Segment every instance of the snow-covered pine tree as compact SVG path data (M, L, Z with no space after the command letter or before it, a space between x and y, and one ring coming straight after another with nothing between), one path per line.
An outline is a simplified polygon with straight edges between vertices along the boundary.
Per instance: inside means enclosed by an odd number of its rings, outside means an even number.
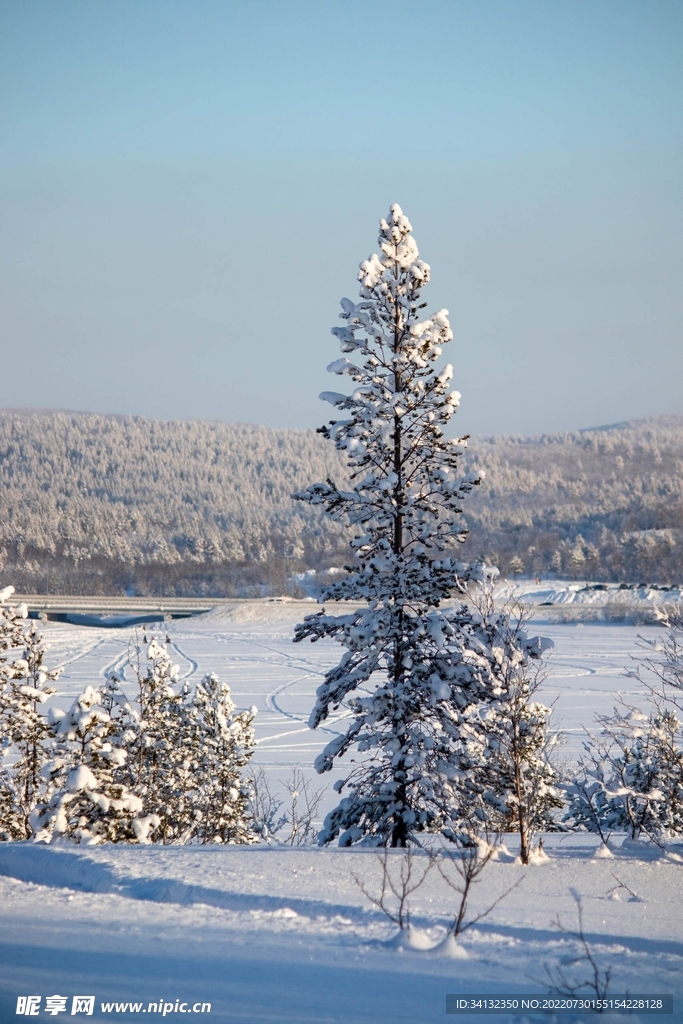
M10 675L10 668L7 664L7 658L2 655L20 646L25 616L24 609L6 605L7 601L14 592L14 587L9 586L0 591L0 755L2 759L0 763L0 840L4 841L24 838L25 823L20 812L18 795L13 773L4 762L12 747L9 728L7 702L9 697L7 682Z
M494 652L496 659L495 674L498 696L491 704L473 708L467 719L470 730L467 747L469 767L466 777L471 809L472 828L495 833L518 832L520 836L520 860L528 864L533 835L540 831L551 831L557 828L555 813L564 803L559 788L560 776L549 760L549 752L555 738L549 731L550 708L534 699L544 677L540 663L530 667L525 651L530 641L526 638L524 609L514 602L504 609L505 625L499 630L499 643ZM484 618L489 619L495 613L491 593L483 593L476 602ZM531 641L541 653L553 646L552 641L538 637Z
M569 805L565 820L571 821L575 827L600 834L604 840L607 831L627 831L633 839L642 832L656 840L669 834L683 834L683 732L680 716L683 711L683 617L678 609L666 608L661 622L667 633L656 638L640 637L640 645L646 654L635 658L636 668L627 674L640 680L647 692L647 711L622 703L611 716L598 717L601 733L584 743L585 755L568 789Z
M205 676L192 694L188 685L179 683L179 667L173 662L168 649L153 638L144 649L137 636L130 649L127 665L132 669L138 688L137 699L125 704L127 758L118 771L116 780L142 801L145 816L154 816L157 821L152 837L154 842L171 843L203 842L242 843L255 841L247 811L249 788L239 772L252 755L255 743L252 725L256 708L238 714L230 696L230 689L212 673ZM113 671L108 680L115 700L121 701L121 677Z
M159 821L153 838L163 843L182 841L191 833L195 818L192 794L198 784L195 773L198 753L192 722L187 706L189 689L179 683L179 666L174 664L166 646L153 639L143 646L137 634L130 647L127 665L132 669L138 688L136 700L131 702L131 720L127 746L128 756L120 771L120 781L136 796L142 800L145 814L158 816ZM107 679L114 690L124 679L114 670Z
M9 765L3 764L0 780L0 840L23 840L31 835L30 815L43 785L42 771L50 756L50 726L41 706L56 690L49 684L57 679L61 669L47 669L43 663L45 652L42 635L34 622L27 619L28 612L25 605L9 606L4 604L14 591L13 586L0 591L0 652L9 656L0 658L0 745L4 761L8 755L13 762Z
M128 791L118 777L127 758L126 741L134 735L130 727L135 722L123 694L110 684L96 687L88 686L75 700L67 712L52 711L51 718L54 740L52 761L43 769L48 791L30 815L36 841L51 842L62 838L88 846L104 842L149 842L149 832L158 827L160 821L157 815L144 815L142 800Z
M191 838L203 843L248 843L257 841L248 814L250 788L241 775L241 770L248 762L255 748L253 725L256 707L238 714L231 698L229 685L221 682L214 673L210 673L198 684L189 708L189 713L192 723L192 749L196 765L195 772L196 790L192 796L194 815Z
M364 755L334 787L349 793L327 817L318 841L326 844L338 836L341 846L357 842L404 847L420 832L452 829L461 819L465 717L473 707L493 701L497 694L495 650L507 625L496 611L488 619L470 605L442 606L452 595L464 596L470 583L487 585L498 571L483 565L469 566L454 558L454 549L467 533L461 515L463 498L480 482L481 474L458 475L458 461L466 446L466 438L446 439L442 431L459 405L459 393L450 389L451 365L437 371L434 365L452 336L446 309L420 321L421 291L429 279L430 267L420 259L410 224L398 205L392 205L388 219L380 222L379 251L359 266L360 302L341 300L343 326L333 329L344 353L356 355L355 363L344 357L330 364L328 371L350 378L356 386L350 395L326 392L321 396L343 414L320 429L347 457L353 484L342 490L331 480L311 486L296 498L323 506L333 518L347 521L356 531L352 544L357 564L347 567L346 576L325 591L321 600L359 601L366 606L340 616L310 615L296 628L295 641L333 637L347 649L339 665L327 673L309 722L315 729L341 706L352 715L347 730L332 741L316 761L316 771L325 773L354 746ZM522 634L517 640L522 663L537 653Z
M513 575L515 577L524 571L524 564L519 556L515 555L510 559L509 566L509 570Z
M585 831L599 835L605 845L611 832L607 810L608 800L604 766L600 764L593 764L582 758L576 770L564 787L567 804L567 809L562 821L571 823L571 827L578 831Z
M683 751L680 745L680 721L670 708L658 708L648 713L634 707L623 705L610 716L599 716L598 721L602 728L599 736L588 740L584 745L586 755L569 791L570 801L565 820L572 821L575 827L602 834L611 831L627 832L631 839L637 839L641 833L657 841L664 836L683 833Z

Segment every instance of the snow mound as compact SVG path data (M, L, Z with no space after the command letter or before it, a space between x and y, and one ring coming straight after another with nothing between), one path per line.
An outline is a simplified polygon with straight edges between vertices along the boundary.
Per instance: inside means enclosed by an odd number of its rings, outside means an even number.
M273 917L283 919L294 919L299 917L299 914L290 907L283 907L273 912Z
M503 863L514 863L516 859L515 855L509 851L505 844L501 843L493 848L493 852L491 855L491 861L497 861ZM480 848L481 853L485 853L485 850Z
M352 609L352 605L329 602L319 607L314 599L308 598L299 600L287 597L249 599L221 602L209 611L192 617L192 626L203 624L220 626L224 625L240 627L268 627L273 625L286 627L288 631L293 630L294 626L316 610L333 609L340 607L346 612Z
M431 952L435 955L446 958L463 960L469 959L469 955L465 949L459 944L454 935L448 935L443 941L432 947Z
M410 949L423 951L432 949L434 945L433 941L425 930L410 926L407 930L407 945Z
M623 840L621 846L621 851L627 852L642 853L645 848L645 846L639 839L631 837L627 835Z
M426 951L432 950L435 944L426 931L411 925L408 928L401 930L390 939L383 943L382 946L387 949L391 949L399 951L403 950Z
M542 848L537 847L529 852L527 866L536 866L548 863L552 860L551 859ZM515 858L514 864L523 865L521 856Z

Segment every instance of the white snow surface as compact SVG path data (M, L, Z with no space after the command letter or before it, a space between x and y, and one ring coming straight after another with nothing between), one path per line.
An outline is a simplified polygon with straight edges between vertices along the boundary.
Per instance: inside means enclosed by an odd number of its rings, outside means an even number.
M239 710L257 706L255 727L258 744L252 763L263 766L274 779L287 775L289 765L296 763L311 775L318 787L328 784L330 791L320 810L326 814L337 798L330 790L337 773L315 776L311 764L332 736L345 731L340 714L336 721L328 719L324 727L312 732L307 725L316 692L327 670L339 661L341 646L330 640L293 644L294 625L317 608L312 601L279 600L239 601L194 618L137 628L141 636L171 639L171 658L180 665L179 678L194 683L211 670L230 685L233 699ZM662 631L657 627L599 623L560 624L537 621L527 631L551 638L555 645L547 661L548 677L538 698L554 707L551 725L562 730L566 740L563 756L574 760L580 752L586 729L593 731L595 714L611 714L617 692L632 703L642 699L642 689L632 675L639 637L655 637ZM66 709L85 686L99 684L109 668L123 666L132 631L91 628L46 622L43 630L48 649L46 664L65 666L57 684L58 693L44 704ZM327 610L335 612L347 607L328 603Z
M515 862L517 839L505 838L511 855L491 861L470 901L474 912L484 909L521 876L524 880L489 916L459 938L456 952L443 942L454 897L434 871L411 900L412 940L390 943L397 930L364 898L352 875L361 876L372 889L380 868L372 851L281 847L48 847L0 843L0 1020L14 1020L17 995L95 994L94 1020L154 1020L154 1014L101 1012L101 1002L211 1002L210 1020L237 1022L432 1022L445 1016L445 993L546 992L545 963L552 967L579 954L579 942L556 927L576 928L578 912L572 890L582 895L585 932L601 969L612 967L611 993L675 993L674 1021L683 1020L683 845L664 852L645 844L621 847L621 839L612 840L613 857L600 855L596 836L554 834L543 839L547 858L525 869ZM333 782L336 775L319 779L309 766L336 729L334 721L312 733L306 723L323 672L338 661L339 646L331 642L292 644L293 625L312 609L310 602L245 602L190 620L149 627L148 637L169 635L181 676L193 682L212 670L229 683L238 709L257 705L255 764L265 767L276 788L295 762L319 785ZM567 734L566 758L580 752L582 726L592 727L594 713L610 713L617 691L634 702L639 694L637 681L626 674L639 635L657 635L654 627L552 624L537 629L555 641L542 699L556 701L554 715ZM47 664L66 666L51 704L66 708L80 691L124 659L128 633L46 623ZM337 799L330 786L320 812L328 811ZM503 1014L487 1020L523 1020Z
M679 606L683 600L683 586L662 587L651 585L637 585L603 584L565 580L552 580L538 581L521 577L516 580L503 582L498 589L499 594L508 594L531 606L581 605L599 608L614 606L634 609L655 606L661 609L667 606Z
M576 905L570 889L582 894L585 933L601 969L613 968L612 993L672 992L683 998L683 860L645 850L616 850L613 860L594 859L594 837L546 838L547 862L525 869L513 862L491 862L471 905L479 911L523 875L522 883L483 922L464 933L458 944L465 956L445 956L429 951L443 941L453 897L433 872L413 899L411 920L422 941L398 946L390 941L397 930L365 901L352 876L378 880L379 865L371 851L327 849L147 847L56 848L6 843L0 849L0 892L3 926L0 988L11 997L27 992L94 993L99 1001L211 1001L211 1019L223 1021L378 1022L431 1022L443 1017L446 993L546 992L544 965L555 966L580 952L578 940L557 930L556 917L569 929L576 926ZM614 899L615 877L640 897Z

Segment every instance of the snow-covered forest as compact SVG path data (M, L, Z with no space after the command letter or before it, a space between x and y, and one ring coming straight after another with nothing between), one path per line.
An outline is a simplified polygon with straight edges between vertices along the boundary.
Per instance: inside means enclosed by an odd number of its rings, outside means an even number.
M344 460L315 433L198 421L155 421L142 418L65 413L7 411L0 413L0 551L5 576L22 592L181 594L246 596L297 591L290 578L305 569L320 570L346 560L342 528L315 510L293 501L290 495L314 479L343 478ZM468 500L464 516L471 533L462 552L471 560L481 556L507 573L545 573L622 582L677 583L683 575L683 417L663 417L606 428L532 437L473 438L462 462L464 470L480 466L486 478Z
M553 571L575 578L627 582L676 583L683 577L683 416L664 416L605 428L544 435L537 438L511 437L477 438L470 442L469 454L485 471L487 477L464 511L471 531L469 543L472 554L483 554L504 571L538 574Z
M121 593L123 589L164 594L258 594L263 586L282 591L285 576L305 565L319 566L342 546L337 528L290 498L292 490L338 469L338 457L311 432L300 432L204 422L157 422L138 417L114 417L49 412L28 414L0 414L0 459L2 484L0 542L6 575L24 592Z

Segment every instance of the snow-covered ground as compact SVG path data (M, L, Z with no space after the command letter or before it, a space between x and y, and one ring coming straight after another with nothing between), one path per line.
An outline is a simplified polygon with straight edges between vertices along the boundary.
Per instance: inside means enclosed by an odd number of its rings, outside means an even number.
M500 592L504 590L512 593L527 604L562 604L571 603L602 604L618 601L631 603L678 604L683 600L683 586L664 586L643 584L635 585L612 583L607 584L588 581L579 581L568 579L540 580L521 576L513 580L503 580L499 585Z
M254 705L259 709L255 724L259 744L252 763L263 766L276 783L296 762L321 786L334 779L315 777L311 767L315 757L336 731L334 719L328 721L325 728L312 732L307 724L317 688L326 670L338 661L342 648L330 641L292 643L293 627L304 615L317 611L317 606L307 601L241 601L194 618L139 628L139 636L169 637L183 677L191 681L212 670L230 684L234 701L240 709ZM548 661L548 677L542 692L547 703L554 703L554 722L563 732L567 741L562 755L574 759L580 752L585 727L591 730L595 714L611 712L614 692L620 691L628 700L636 700L640 691L636 680L626 674L638 649L638 636L657 636L658 627L605 624L560 624L544 622L542 618L528 630L551 637L556 645ZM59 691L51 703L64 707L88 684L102 678L108 668L124 663L132 630L101 629L46 623L43 631L50 648L48 663L66 666L57 686ZM324 806L329 809L336 797L331 792Z
M683 861L626 850L610 860L594 860L595 839L572 838L547 842L551 860L525 870L513 862L490 863L471 905L481 910L521 876L522 882L485 921L465 933L461 946L466 958L451 959L423 950L386 949L380 944L396 931L364 898L353 878L354 872L371 885L380 875L372 852L306 849L212 848L105 848L74 851L6 844L0 850L2 917L0 986L6 995L3 1020L11 1019L17 994L96 994L99 1019L148 1019L137 1014L101 1014L100 1002L211 1001L211 1020L253 1022L433 1022L444 1017L446 993L545 993L545 965L552 967L581 951L576 940L559 932L554 918L570 929L576 926L576 907L569 887L583 894L585 931L601 969L613 968L612 993L683 993ZM425 945L438 943L454 904L453 895L433 872L413 899L412 921L427 932ZM640 897L635 901L624 888L612 899L616 878ZM567 971L581 975L585 963Z
M46 996L68 996L68 1017L73 995L96 995L93 1020L154 1020L149 1004L211 1004L211 1020L262 1022L431 1022L444 1018L446 993L545 992L545 969L581 952L577 940L557 930L556 919L572 930L578 917L571 888L582 895L585 931L601 969L612 968L611 993L677 993L673 1022L683 1019L683 851L616 848L612 859L595 859L596 840L590 836L547 836L548 861L523 870L511 857L490 863L472 899L473 911L481 910L522 876L520 885L461 940L464 957L452 959L424 949L399 950L381 945L395 930L361 893L353 874L372 886L380 868L372 852L325 849L111 847L58 849L19 844L0 844L0 1020L15 1020L16 996L42 994L42 1020ZM312 605L303 603L243 602L197 618L164 624L186 679L213 670L230 683L237 707L258 706L256 763L264 766L276 788L294 762L307 769L336 726L312 734L306 723L317 685L340 651L333 643L292 645L292 626ZM615 690L636 699L637 682L624 673L637 649L637 634L655 635L653 627L539 624L537 629L556 641L544 692L567 736L566 756L571 759L580 749L582 726L592 727L594 713L611 711ZM124 659L129 633L47 623L48 663L66 665L55 701L64 706L87 684ZM442 939L455 897L433 871L412 900L412 919L426 948ZM102 1012L102 1002L143 1003L139 1011ZM566 971L584 976L586 965L580 962ZM521 1021L523 1015L486 1018ZM335 798L328 790L325 810Z
M683 586L674 586L610 584L559 580L535 580L520 577L516 580L502 582L499 586L499 593L515 597L534 609L536 613L556 621L624 620L656 622L666 608L680 608L683 602Z

